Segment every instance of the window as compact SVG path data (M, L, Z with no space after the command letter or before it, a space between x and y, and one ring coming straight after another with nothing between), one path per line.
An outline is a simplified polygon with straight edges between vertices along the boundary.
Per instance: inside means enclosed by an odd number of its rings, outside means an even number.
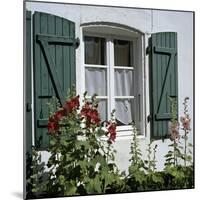
M138 70L138 67L143 68L139 64L139 58L140 56L137 50L138 42L138 37L126 37L110 34L87 33L83 35L84 49L84 56L85 88L84 88L90 98L95 92L99 101L99 112L103 121L110 118L110 114L114 108L116 110L115 115L118 127L117 128L118 131L122 131L131 130L131 126L130 124L133 120L137 124L139 129L141 129L141 123L142 119L141 114L142 110L141 106L142 102L141 94L142 95L141 85L142 69Z

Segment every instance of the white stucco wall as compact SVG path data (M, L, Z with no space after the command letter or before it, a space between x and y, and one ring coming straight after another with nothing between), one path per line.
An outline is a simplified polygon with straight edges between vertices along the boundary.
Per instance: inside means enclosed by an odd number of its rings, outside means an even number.
M186 96L190 97L189 106L189 112L192 118L193 116L193 14L189 12L168 11L140 9L105 7L99 7L79 5L75 5L44 3L27 2L27 10L44 12L56 15L73 21L76 25L76 37L81 37L81 31L80 26L86 23L95 22L109 22L121 24L132 27L139 30L145 34L145 47L147 47L147 40L150 33L165 31L172 31L178 33L178 75L179 115L183 115L183 101ZM125 137L118 137L114 145L117 151L116 157L116 161L121 170L127 170L129 165L131 137L127 136ZM153 143L158 145L158 147L156 156L158 161L157 167L160 171L164 166L164 156L168 150L169 139L164 141L158 140ZM77 81L77 92L81 93L81 76L80 72L81 62L81 50L79 47L76 52L77 59L76 60ZM146 101L146 117L149 113L149 101L148 97L149 92L148 81L148 56L145 56L145 72L146 86L145 90L146 96L145 103ZM146 137L140 138L140 144L144 157L146 157L146 150L150 137L150 128L148 123L146 126ZM192 142L193 138L193 131L190 132L189 141ZM43 159L46 160L48 156L44 153ZM191 125L192 130L194 125Z

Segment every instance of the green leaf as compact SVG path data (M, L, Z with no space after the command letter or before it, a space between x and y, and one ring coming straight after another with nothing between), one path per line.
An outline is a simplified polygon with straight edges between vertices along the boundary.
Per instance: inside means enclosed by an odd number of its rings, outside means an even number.
M104 184L105 188L109 185L111 185L113 181L114 177L113 175L105 171L103 171L102 174L102 179L104 179Z
M98 176L96 176L94 180L94 187L95 191L98 191L96 192L101 193L102 192L101 188L101 184L100 177Z
M88 194L90 194L101 193L102 189L101 191L101 183L99 179L99 176L97 176L93 179L88 179L88 183L86 183L85 188Z
M64 193L65 196L69 196L74 195L76 194L77 188L74 182L72 181L68 182L65 186Z
M52 138L51 140L50 138L50 145L54 146L56 144L56 140Z
M189 161L193 160L192 159L192 157L193 156L190 155L186 156L186 160Z
M152 180L156 183L163 183L164 182L163 178L159 175L157 174L153 174L152 176Z
M190 143L188 143L188 147L192 147L194 146Z
M65 185L65 177L62 175L61 174L58 178L59 184L61 185Z

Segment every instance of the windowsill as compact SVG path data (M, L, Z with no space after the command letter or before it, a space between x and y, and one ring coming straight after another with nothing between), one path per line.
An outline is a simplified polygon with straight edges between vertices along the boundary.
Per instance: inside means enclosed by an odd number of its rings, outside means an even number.
M131 125L126 125L124 126L117 126L116 130L118 131L116 132L128 131L132 131L133 129Z
M126 140L124 139L132 140L133 136L133 131L132 133L133 129L132 126L128 125L126 126L117 126L116 130L117 132L116 140ZM146 139L145 135L138 135L137 138L140 139ZM102 140L105 141L109 138L105 136L103 136L99 138Z

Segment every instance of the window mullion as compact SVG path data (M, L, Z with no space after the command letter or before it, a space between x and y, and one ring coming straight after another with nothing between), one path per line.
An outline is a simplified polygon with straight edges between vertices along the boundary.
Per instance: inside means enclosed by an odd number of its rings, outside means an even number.
M107 114L109 120L110 117L111 106L110 103L110 49L109 51L110 47L110 39L108 38L106 38L106 50L107 66L108 66L107 71L107 97L108 95L107 104Z
M110 100L110 114L112 110L115 109L115 94L114 90L115 92L114 81L114 45L113 40L111 37L109 40L109 58L110 56L109 62L110 66L109 68L109 72L110 88L109 96Z

